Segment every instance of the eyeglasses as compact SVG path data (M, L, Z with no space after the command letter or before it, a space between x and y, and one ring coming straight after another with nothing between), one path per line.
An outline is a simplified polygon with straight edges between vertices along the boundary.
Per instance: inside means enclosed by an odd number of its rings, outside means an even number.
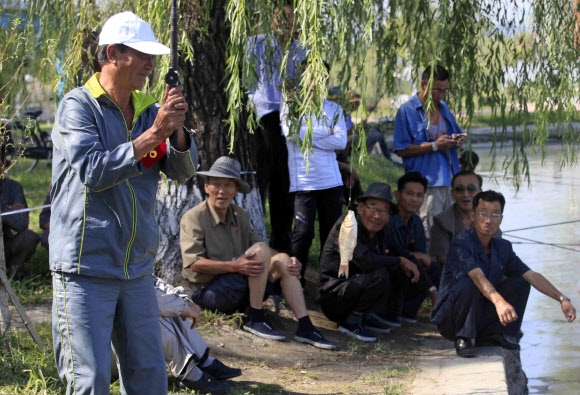
M366 203L363 203L367 208L373 215L380 215L381 217L385 217L391 214L389 210L380 209L376 207L367 205Z
M503 215L498 213L490 213L483 211L476 211L476 214L480 217L485 220L489 219L493 221L498 221L502 219Z
M477 193L479 189L476 185L472 184L470 184L466 186L463 185L459 185L453 188L454 191L460 194L464 193L467 190L469 194L473 196Z

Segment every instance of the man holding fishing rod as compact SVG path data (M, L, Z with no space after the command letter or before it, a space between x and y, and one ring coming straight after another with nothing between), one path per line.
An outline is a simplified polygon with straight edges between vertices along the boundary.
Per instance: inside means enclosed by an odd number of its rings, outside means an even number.
M159 327L159 314L152 273L159 240L157 223L154 213L159 173L164 172L170 179L183 180L194 176L197 153L195 144L183 127L187 105L180 86L166 86L162 106L140 91L154 67L154 55L170 54L170 49L157 41L150 25L129 11L112 16L104 25L100 34L97 58L103 71L94 75L84 86L73 90L65 96L59 108L52 134L54 149L52 179L52 206L50 242L50 267L53 274L53 338L56 362L60 377L67 385L67 394L108 394L110 385L112 342L119 360L122 394L167 394L167 377Z

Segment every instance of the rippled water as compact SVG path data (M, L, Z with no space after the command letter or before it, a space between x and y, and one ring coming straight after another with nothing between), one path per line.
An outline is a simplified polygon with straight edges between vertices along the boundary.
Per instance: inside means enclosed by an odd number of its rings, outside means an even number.
M496 178L489 178L490 161L488 145L473 146L481 160L477 170L484 178L483 189L492 189L502 192L506 198L506 207L501 227L505 238L511 241L518 256L531 268L547 277L561 292L570 297L575 307L580 310L580 203L580 167L559 168L560 147L551 146L543 164L540 156L530 156L532 186L525 185L517 192L510 179L504 179L503 174L496 174ZM534 394L580 394L580 329L578 319L571 324L566 322L559 303L532 288L522 328L525 334L521 342L522 347L521 358L524 370L529 379L529 391ZM505 154L499 154L496 160L500 166Z

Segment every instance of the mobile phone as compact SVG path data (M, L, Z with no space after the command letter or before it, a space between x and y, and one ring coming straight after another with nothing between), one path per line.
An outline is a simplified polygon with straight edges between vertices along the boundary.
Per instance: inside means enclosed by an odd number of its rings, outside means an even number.
M467 135L467 133L463 133L457 134L453 133L451 136L452 138L456 140L462 138L466 137Z

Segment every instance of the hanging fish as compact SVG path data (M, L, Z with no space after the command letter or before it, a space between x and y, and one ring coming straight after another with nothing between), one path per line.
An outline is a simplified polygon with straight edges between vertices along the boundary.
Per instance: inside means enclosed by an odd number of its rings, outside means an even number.
M357 235L358 227L354 212L349 210L341 225L338 241L340 256L340 265L338 273L339 278L344 275L347 279L349 274L349 262L353 257L353 252L357 243Z

